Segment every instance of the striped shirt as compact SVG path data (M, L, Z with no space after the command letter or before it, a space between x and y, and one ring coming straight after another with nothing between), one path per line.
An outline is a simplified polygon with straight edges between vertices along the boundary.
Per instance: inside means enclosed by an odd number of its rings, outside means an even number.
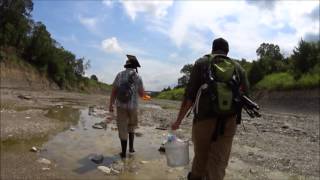
M117 107L132 109L137 109L138 107L138 103L139 91L143 91L143 83L141 77L136 73L135 69L129 68L125 69L125 70L118 73L113 83L113 86L117 88L121 86L119 85L128 81L129 77L133 72L133 88L132 86L133 93L132 97L129 102L125 103L121 102L116 99L116 103Z

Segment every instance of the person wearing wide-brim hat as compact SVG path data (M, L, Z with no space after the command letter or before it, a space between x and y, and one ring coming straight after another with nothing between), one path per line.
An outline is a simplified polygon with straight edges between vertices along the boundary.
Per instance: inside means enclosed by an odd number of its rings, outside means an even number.
M121 141L121 150L122 150L120 154L121 158L125 158L127 149L127 141L129 136L129 153L134 153L135 152L133 144L134 144L134 131L137 126L138 122L138 97L144 97L144 90L143 83L141 78L138 74L138 67L142 67L136 57L132 55L126 55L127 59L124 68L126 69L118 73L113 83L112 93L110 98L109 111L112 112L114 111L113 105L116 104L117 112L117 123L120 141Z

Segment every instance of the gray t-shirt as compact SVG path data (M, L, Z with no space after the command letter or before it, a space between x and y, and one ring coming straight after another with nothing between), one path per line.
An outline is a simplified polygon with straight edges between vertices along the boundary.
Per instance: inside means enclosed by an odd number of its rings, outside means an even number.
M133 81L133 95L130 101L126 103L123 103L119 101L116 99L116 103L117 107L132 109L134 109L138 108L138 97L139 97L138 93L144 89L143 87L143 83L141 77L137 74L135 70L130 68L128 68L118 73L113 83L113 86L117 88L120 87L120 84L128 81L130 75L132 75Z

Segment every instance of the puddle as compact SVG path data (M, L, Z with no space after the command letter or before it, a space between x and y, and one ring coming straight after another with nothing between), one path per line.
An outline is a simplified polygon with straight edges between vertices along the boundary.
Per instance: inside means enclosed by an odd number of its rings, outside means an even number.
M118 137L118 131L114 130L116 124L108 124L107 130L101 129L93 129L91 126L105 119L101 115L91 116L88 114L88 110L80 110L78 114L69 109L62 112L52 109L47 115L65 119L73 119L78 122L72 126L72 128L58 134L42 145L42 148L47 150L40 153L39 156L48 159L53 162L58 170L63 172L65 175L87 177L94 179L103 178L108 176L108 179L179 179L179 177L185 177L191 166L179 168L171 168L166 165L165 155L161 154L158 150L167 133L167 131L155 130L155 127L140 127L135 131L143 134L141 137L135 137L135 146L136 154L129 156L125 161L121 160L118 154L120 151L120 141ZM101 165L106 166L115 165L122 172L118 175L105 175L96 168ZM89 159L96 154L101 154L105 157L101 164L96 164ZM192 157L192 149L190 146L190 157Z

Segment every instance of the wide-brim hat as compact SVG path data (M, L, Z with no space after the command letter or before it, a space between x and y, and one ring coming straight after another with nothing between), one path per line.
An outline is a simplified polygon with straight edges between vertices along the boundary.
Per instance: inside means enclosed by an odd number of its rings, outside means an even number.
M139 61L138 63L138 58L137 60L136 56L132 55L126 55L128 59L125 64L124 67L126 67L130 66L136 68L137 67L141 67Z

